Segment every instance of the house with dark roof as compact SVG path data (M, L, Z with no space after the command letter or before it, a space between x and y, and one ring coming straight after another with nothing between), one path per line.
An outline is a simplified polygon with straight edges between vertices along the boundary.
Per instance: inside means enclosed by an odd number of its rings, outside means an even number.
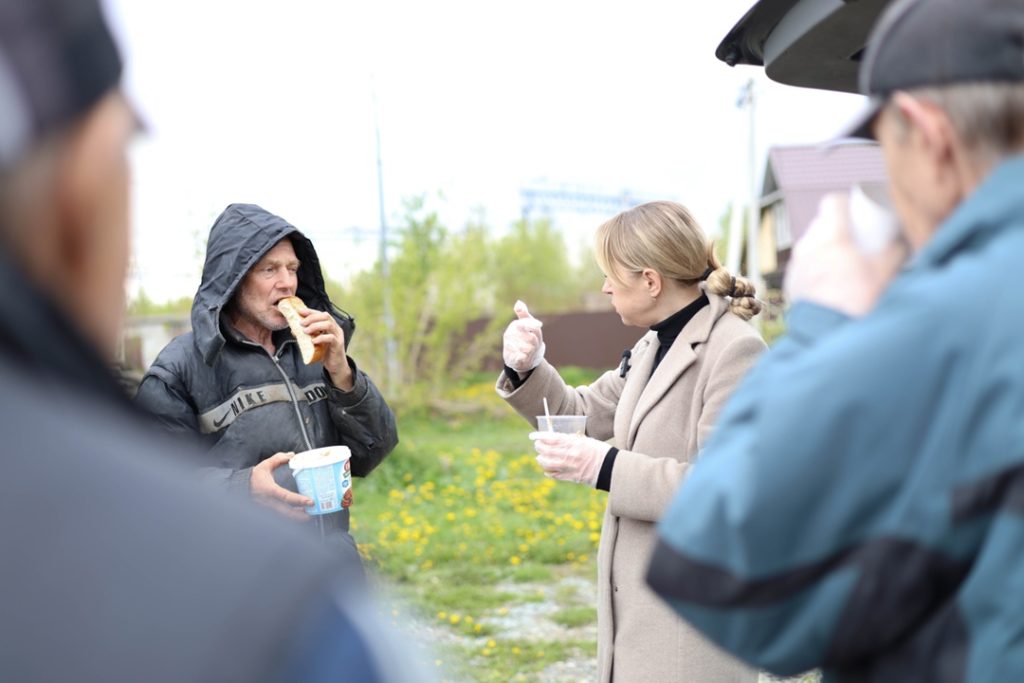
M792 246L806 231L816 214L819 202L827 193L848 191L854 185L883 187L888 183L881 148L875 143L850 141L826 146L819 145L775 147L769 151L761 199L758 253L761 274L770 288L780 287Z

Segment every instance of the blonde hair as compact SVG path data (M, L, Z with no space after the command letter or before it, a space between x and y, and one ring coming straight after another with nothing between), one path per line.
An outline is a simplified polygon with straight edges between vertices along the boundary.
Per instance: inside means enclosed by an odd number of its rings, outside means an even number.
M595 258L603 271L614 283L626 285L622 277L624 273L639 273L648 267L666 278L690 286L707 279L707 291L718 296L731 298L730 311L747 321L762 309L755 298L755 288L748 280L731 275L719 262L714 252L714 243L708 240L696 221L685 207L675 202L655 201L632 208L617 215L600 226L595 236Z

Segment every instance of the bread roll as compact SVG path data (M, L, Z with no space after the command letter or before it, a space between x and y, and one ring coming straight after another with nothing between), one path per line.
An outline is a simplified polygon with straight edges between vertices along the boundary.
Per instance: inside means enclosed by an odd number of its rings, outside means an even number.
M306 307L300 298L292 296L283 299L278 302L277 306L287 321L291 331L299 346L303 362L308 365L321 360L324 354L324 348L313 344L312 337L303 331L302 324L302 316L297 310Z

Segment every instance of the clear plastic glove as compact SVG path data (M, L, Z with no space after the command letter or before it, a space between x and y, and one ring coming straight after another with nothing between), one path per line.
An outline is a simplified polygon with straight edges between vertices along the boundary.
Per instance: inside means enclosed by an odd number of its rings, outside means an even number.
M505 365L521 373L529 372L538 366L543 358L545 350L541 329L542 322L531 316L525 303L518 300L513 308L518 318L506 328L503 338L503 358Z
M571 434L541 431L532 433L528 436L534 443L538 461L547 476L560 480L586 484L591 487L595 487L603 462L611 447L608 443L593 438Z
M903 240L895 239L874 247L874 251L869 254L859 247L853 237L850 225L849 200L845 194L831 194L825 196L819 205L818 212L805 234L793 247L791 260L787 267L784 288L787 300L791 303L802 300L820 304L854 317L863 316L873 309L878 299L898 272L908 256L908 250Z

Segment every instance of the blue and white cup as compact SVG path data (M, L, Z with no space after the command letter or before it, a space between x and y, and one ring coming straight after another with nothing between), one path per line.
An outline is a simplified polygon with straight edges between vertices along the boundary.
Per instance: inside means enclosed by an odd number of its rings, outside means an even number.
M290 469L298 487L299 493L313 500L314 504L306 508L306 513L313 516L334 513L342 510L342 502L345 495L352 487L350 468L351 451L345 446L331 446L297 453L289 462Z

